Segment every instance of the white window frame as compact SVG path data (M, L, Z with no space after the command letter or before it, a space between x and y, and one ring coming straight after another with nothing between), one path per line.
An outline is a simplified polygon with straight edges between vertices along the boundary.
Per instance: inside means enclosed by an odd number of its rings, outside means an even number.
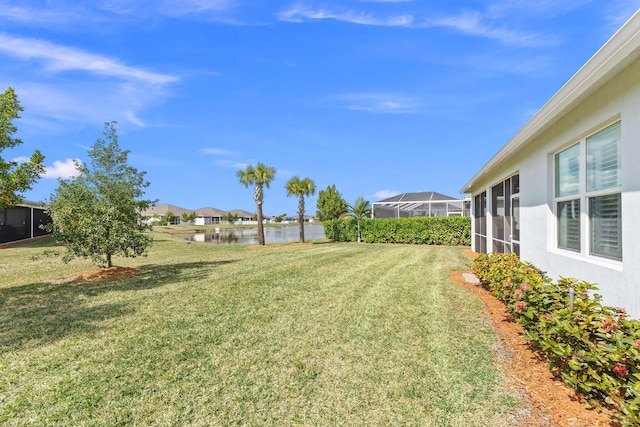
M619 243L621 250L621 257L614 257L593 253L592 242L592 230L593 222L590 216L590 206L592 198L610 195L620 195L620 207L622 203L622 185L591 191L587 191L587 139L612 126L619 125L622 131L621 120L612 121L553 153L553 171L552 175L553 183L553 209L555 229L553 247L564 254L577 256L598 262L611 263L618 266L622 264L623 257L622 250L622 230L619 234ZM580 206L579 222L580 226L580 247L578 251L560 246L558 208L559 203L566 202L578 199ZM557 196L557 155L576 146L579 146L578 160L579 164L579 188L576 194ZM618 142L618 158L622 149L622 144ZM621 207L619 213L621 217Z

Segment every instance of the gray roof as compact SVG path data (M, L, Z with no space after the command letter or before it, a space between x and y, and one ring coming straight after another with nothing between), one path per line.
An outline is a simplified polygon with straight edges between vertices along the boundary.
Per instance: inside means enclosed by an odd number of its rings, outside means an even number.
M167 214L165 213L170 212L177 216L181 216L184 213L190 214L192 211L181 207L169 204L158 204L142 212L142 215L147 216L152 216L153 214L157 214L161 216Z
M220 218L226 215L226 212L222 210L216 208L210 207L205 207L197 209L196 208L195 212L198 216L203 217L220 217Z
M175 216L180 216L184 213L190 214L190 213L194 212L201 217L219 217L221 218L228 213L223 210L212 207L204 207L197 209L188 209L174 205L164 203L166 204L158 204L142 212L142 215L147 216L152 216L153 214L164 215L168 212L172 212ZM242 218L251 218L255 216L255 213L254 213L239 209L230 210L229 213L237 215Z
M39 208L44 209L47 207L45 203L26 200L22 200L21 202L16 205L16 207L20 207Z
M255 216L255 213L254 213L239 209L233 209L235 210L231 210L228 212L241 218L251 218Z
M460 200L455 198L448 196L435 192L415 192L413 193L405 193L375 202L373 203L390 202L420 202L439 201Z

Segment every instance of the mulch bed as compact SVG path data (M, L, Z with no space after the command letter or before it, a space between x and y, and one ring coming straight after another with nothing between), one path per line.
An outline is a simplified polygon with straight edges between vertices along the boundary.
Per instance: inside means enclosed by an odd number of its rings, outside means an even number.
M135 268L114 266L107 268L103 268L83 273L71 279L71 281L86 282L90 282L119 279L136 275L142 272L140 270Z
M514 323L503 302L494 297L492 293L481 286L468 283L464 278L462 270L450 273L450 279L455 283L471 291L483 302L486 312L492 320L493 326L500 340L495 352L501 360L504 373L507 378L508 385L524 394L532 409L531 415L519 425L524 426L579 427L596 426L616 426L610 421L610 413L587 409L575 391L567 387L551 373L544 358L533 350L524 338L524 331L521 325ZM473 258L475 253L467 251L467 255Z

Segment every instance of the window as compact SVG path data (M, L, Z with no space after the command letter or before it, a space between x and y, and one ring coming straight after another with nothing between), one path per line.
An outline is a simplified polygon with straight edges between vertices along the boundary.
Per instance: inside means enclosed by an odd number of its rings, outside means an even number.
M620 144L621 126L619 121L555 155L555 205L557 221L557 247L563 249L618 260L622 260L621 203L621 153Z

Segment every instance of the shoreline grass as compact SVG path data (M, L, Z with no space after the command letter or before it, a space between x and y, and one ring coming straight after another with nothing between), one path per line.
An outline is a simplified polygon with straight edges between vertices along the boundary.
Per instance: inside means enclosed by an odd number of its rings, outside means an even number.
M333 425L513 426L524 405L505 387L492 350L496 334L483 322L482 304L469 293L448 282L449 271L469 267L461 248L394 245L316 244L260 248L191 244L166 234L154 233L156 241L147 258L117 259L115 264L142 269L141 275L111 282L55 284L61 279L95 268L83 260L61 266L58 258L41 255L57 248L48 242L0 250L0 425L246 425L250 426Z

